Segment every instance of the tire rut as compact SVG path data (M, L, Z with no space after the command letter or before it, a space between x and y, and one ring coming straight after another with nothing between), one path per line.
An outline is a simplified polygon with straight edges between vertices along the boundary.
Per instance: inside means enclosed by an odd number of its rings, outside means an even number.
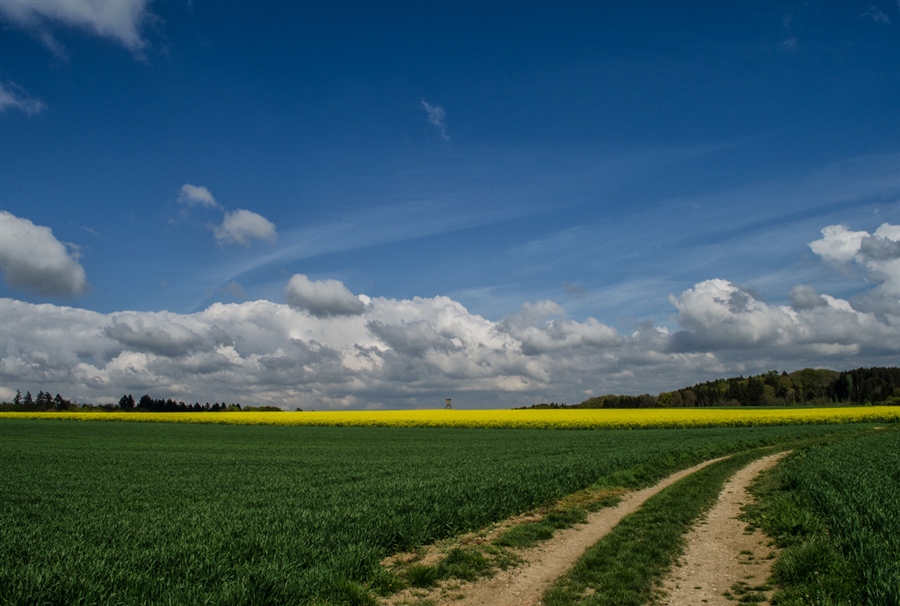
M734 605L740 598L741 593L752 593L762 601L756 603L767 606L773 590L767 587L775 552L769 545L769 539L760 531L746 532L747 524L739 519L743 507L754 500L748 491L749 484L762 472L773 467L788 452L783 452L758 459L737 472L725 485L717 502L702 520L686 536L688 546L678 565L668 576L663 585L666 596L660 602L665 606L719 606Z

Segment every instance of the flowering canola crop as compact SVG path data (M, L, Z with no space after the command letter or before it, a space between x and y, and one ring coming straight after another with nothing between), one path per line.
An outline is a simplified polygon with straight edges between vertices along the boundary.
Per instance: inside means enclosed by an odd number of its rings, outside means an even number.
M268 425L428 427L564 429L626 429L755 426L806 424L834 424L868 422L900 422L900 407L892 406L762 409L680 408L658 409L548 409L504 410L444 410L289 412L201 412L197 413L81 412L0 413L0 418L76 420Z

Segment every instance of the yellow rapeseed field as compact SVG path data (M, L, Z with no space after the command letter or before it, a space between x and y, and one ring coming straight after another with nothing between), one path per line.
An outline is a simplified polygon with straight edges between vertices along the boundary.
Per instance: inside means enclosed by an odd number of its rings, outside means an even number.
M762 409L679 408L663 409L553 409L509 410L443 410L291 412L206 412L190 413L110 412L84 412L0 413L0 418L195 423L333 426L441 427L486 428L591 429L673 428L874 422L891 423L900 421L900 407L892 406Z

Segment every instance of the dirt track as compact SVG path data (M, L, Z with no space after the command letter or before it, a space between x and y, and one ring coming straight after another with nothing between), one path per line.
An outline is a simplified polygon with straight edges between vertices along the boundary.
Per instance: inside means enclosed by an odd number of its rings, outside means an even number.
M727 590L734 594L733 585L742 583L751 588L764 585L771 572L773 549L767 546L768 540L761 532L745 533L746 524L738 519L742 507L752 500L747 490L750 483L759 473L774 466L786 453L780 453L755 461L735 474L726 484L717 503L702 522L687 535L688 547L678 566L670 575L663 586L668 596L662 603L666 606L718 606L735 605L736 599L729 600L724 594ZM763 592L767 599L771 597L771 591Z
M586 524L559 531L549 540L532 550L523 551L521 555L524 561L520 566L499 572L493 577L476 582L462 584L451 592L436 590L417 597L429 600L437 606L447 605L466 606L539 606L544 593L556 579L566 573L580 556L614 527L622 518L638 509L646 500L677 481L720 459L715 459L673 474L654 486L627 494L618 505L590 514ZM407 591L391 598L387 603L392 604L416 603L413 592Z

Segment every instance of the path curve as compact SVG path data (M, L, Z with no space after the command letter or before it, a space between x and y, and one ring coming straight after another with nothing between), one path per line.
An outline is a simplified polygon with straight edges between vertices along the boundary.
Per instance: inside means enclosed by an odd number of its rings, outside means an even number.
M744 583L751 588L763 586L771 574L773 550L767 537L760 531L746 532L747 524L739 519L743 506L753 500L747 489L750 483L762 472L773 467L788 452L783 452L758 459L736 473L725 485L716 504L704 519L686 535L688 546L676 569L669 574L662 588L667 595L661 602L666 606L734 606L735 599L730 600L723 594L737 583ZM766 591L766 599L771 598L771 591ZM766 601L759 604L770 604Z
M707 461L669 476L655 485L648 488L626 494L617 505L589 514L586 523L570 528L557 531L552 538L542 543L537 548L522 552L523 564L500 572L490 578L463 584L449 596L441 596L439 592L432 592L426 598L437 606L449 605L460 606L540 606L542 597L556 579L566 573L583 553L616 526L623 518L639 509L646 500L683 478L725 457Z

